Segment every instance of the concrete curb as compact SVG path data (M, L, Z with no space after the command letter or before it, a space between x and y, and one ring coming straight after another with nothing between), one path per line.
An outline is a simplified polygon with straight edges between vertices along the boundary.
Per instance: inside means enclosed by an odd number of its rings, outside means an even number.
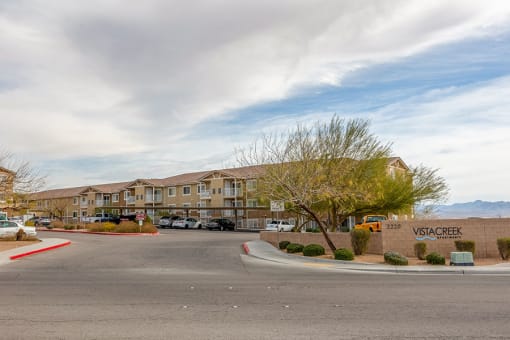
M393 266L381 264L363 263L356 263L348 261L342 261L309 257L305 257L284 253L277 249L268 242L260 240L244 242L242 247L247 255L262 260L287 265L320 268L326 270L336 270L341 271L374 273L401 274L415 274L436 275L440 274L457 275L510 275L510 264L503 264L497 265L468 267L444 266L439 267L425 266Z
M93 232L82 230L76 230L54 229L38 229L38 231L56 232L67 233L91 234L100 235L121 236L158 236L160 235L159 231L158 231L154 233L125 233L103 232Z

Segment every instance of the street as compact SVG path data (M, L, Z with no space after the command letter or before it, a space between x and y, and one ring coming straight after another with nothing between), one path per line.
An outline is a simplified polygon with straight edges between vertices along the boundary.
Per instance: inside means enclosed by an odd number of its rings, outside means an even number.
M510 313L510 288L507 277L476 275L409 275L331 272L318 267L284 266L243 255L241 243L258 238L258 234L196 230L161 230L161 236L151 237L109 236L39 232L41 238L62 237L72 241L71 246L21 259L0 267L1 339L313 339L410 339L432 338L451 339L510 339L510 326L507 320Z

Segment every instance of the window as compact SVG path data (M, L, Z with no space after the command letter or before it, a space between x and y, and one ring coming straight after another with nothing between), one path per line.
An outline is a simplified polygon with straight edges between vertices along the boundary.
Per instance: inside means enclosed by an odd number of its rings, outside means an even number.
M112 215L119 215L119 209L112 209L111 211Z
M119 202L119 195L118 193L116 194L112 194L112 202Z
M203 183L201 183L197 185L197 193L199 193L199 194L206 191L206 185Z
M191 204L189 203L183 203L183 205L181 205L185 208L187 208L191 207Z
M213 195L216 194L216 189L214 188L213 187L212 192Z
M247 207L257 207L257 203L258 203L257 199L248 199L247 202Z
M218 194L221 194L222 191L221 188L218 188Z
M191 186L183 186L183 195L191 195Z
M73 218L77 218L78 216L78 212L77 211L73 211L73 215L72 216Z
M251 180L247 180L246 185L247 191L255 191L257 188L257 180L255 179L249 179Z
M78 205L79 201L79 198L78 197L74 197L73 200L73 205Z
M169 187L168 190L168 196L171 197L175 197L176 195L176 188L174 187Z
M137 200L139 200L139 195L136 195L135 198Z
M128 191L124 191L124 200L128 200L130 196L130 192Z

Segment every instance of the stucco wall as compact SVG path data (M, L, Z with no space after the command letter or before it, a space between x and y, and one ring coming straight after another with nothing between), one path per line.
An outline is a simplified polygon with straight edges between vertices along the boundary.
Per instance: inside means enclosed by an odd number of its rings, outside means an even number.
M447 220L426 220L404 221L389 221L384 224L381 234L383 234L383 249L386 251L391 250L399 252L406 256L414 256L414 244L421 238L426 238L422 241L427 244L427 252L436 251L448 257L450 252L455 251L455 240L470 240L475 241L475 258L495 257L499 257L499 253L497 247L497 239L503 237L510 237L510 219L449 219Z
M455 240L470 240L475 241L475 258L498 258L497 239L503 237L510 237L510 219L456 219L434 220L390 221L384 223L382 233L372 233L367 254L382 254L387 251L396 251L408 257L414 257L414 243L421 241L427 243L427 253L435 251L445 256L449 257L450 252L455 251ZM313 243L320 244L329 249L321 233L288 233L266 232L262 231L259 235L261 239L269 242L277 247L279 242L284 240L305 245ZM330 233L330 238L338 249L342 247L352 249L349 233Z
M277 247L279 242L285 240L293 243L297 243L305 245L311 244L313 243L322 245L327 251L330 249L321 233L305 233L283 232L272 232L260 231L260 239L268 242ZM336 248L348 248L352 250L350 233L337 232L339 233L329 233L329 235ZM372 233L369 243L367 253L374 254L383 254L382 247L382 237L381 233Z

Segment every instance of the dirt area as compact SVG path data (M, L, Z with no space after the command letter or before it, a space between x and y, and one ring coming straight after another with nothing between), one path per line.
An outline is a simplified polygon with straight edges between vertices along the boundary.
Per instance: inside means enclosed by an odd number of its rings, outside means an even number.
M5 251L16 248L34 244L34 243L38 243L41 241L37 240L35 241L0 241L0 252Z
M360 263L366 263L385 264L383 255L366 254L364 255L355 256L355 259L351 262ZM499 258L475 258L474 262L476 266L481 266L498 264L503 263L510 263L507 261L505 261ZM426 261L417 259L419 258L408 257L408 261L409 265L429 265ZM332 255L328 255L318 256L321 258L330 259L334 259ZM450 259L446 257L446 265L448 265ZM297 253L296 255L302 255L302 253Z

